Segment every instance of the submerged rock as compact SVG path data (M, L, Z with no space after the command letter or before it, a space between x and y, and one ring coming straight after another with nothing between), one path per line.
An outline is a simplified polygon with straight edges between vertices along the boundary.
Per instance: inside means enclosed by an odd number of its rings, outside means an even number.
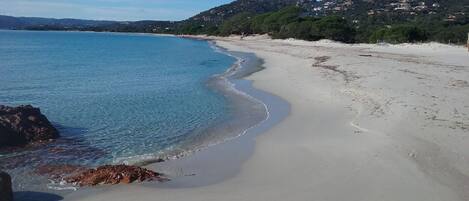
M47 176L51 179L55 180L59 180L63 178L64 177L76 174L80 174L88 169L82 166L72 165L44 165L36 168L35 173L40 175Z
M8 174L4 172L0 172L0 201L13 201L13 196L12 187L11 178Z
M58 138L59 134L56 128L54 128L47 118L41 113L39 108L35 108L30 105L21 106L17 107L11 107L0 105L0 148L10 146L14 146L25 145L29 143L45 141Z
M76 184L80 186L93 186L103 184L127 184L132 183L136 181L141 182L154 180L163 181L168 179L163 178L162 174L143 168L135 166L119 165L106 165L96 168L98 169L91 169L83 172L77 175L65 178L65 182Z

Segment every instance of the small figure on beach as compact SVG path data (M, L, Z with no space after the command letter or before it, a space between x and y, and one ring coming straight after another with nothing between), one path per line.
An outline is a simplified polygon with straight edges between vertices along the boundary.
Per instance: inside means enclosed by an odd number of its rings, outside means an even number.
M468 34L467 42L466 46L469 52L469 31Z

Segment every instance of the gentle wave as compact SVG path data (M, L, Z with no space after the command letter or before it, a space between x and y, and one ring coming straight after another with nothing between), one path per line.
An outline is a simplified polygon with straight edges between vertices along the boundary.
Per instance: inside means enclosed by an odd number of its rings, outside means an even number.
M180 153L173 154L170 152L178 152L173 150L169 149L165 152L166 151L161 151L157 153L151 153L126 157L118 157L113 160L113 164L139 165L142 166L151 164L161 162L161 160L173 160L189 156L195 153L211 147L217 145L222 144L229 141L237 138L246 134L249 130L254 128L268 120L270 117L270 113L268 107L265 103L243 91L237 89L235 83L231 82L230 78L237 74L242 68L247 68L250 66L243 66L244 58L236 56L225 50L217 46L214 42L208 41L211 47L216 51L227 55L236 59L236 62L222 74L217 74L213 76L213 78L221 81L220 85L225 89L226 89L225 93L233 93L256 103L261 104L264 108L265 113L265 117L262 121L258 122L254 125L247 128L243 130L239 133L233 136L224 138L223 140L210 142L199 147L191 150L184 150L179 152Z

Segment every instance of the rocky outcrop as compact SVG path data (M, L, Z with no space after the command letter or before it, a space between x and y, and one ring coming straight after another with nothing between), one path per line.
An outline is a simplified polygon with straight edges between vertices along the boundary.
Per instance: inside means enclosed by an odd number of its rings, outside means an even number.
M13 197L12 188L11 178L8 174L4 172L0 172L0 201L13 201Z
M46 117L41 113L39 108L35 108L29 105L22 106L16 107L11 107L0 105L0 148L10 146L26 145L27 143L46 141L52 139L58 138L59 134L56 128L54 128Z
M96 168L98 169L91 169L83 172L77 175L65 178L65 181L81 186L92 186L104 184L127 184L132 183L136 181L140 182L147 181L155 180L162 181L167 180L160 174L147 169L135 166L119 165L107 165Z

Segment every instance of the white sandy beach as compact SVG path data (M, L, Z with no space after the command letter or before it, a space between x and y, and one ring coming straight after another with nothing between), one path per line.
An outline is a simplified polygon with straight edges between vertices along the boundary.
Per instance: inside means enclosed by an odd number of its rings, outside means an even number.
M285 120L257 138L252 156L241 165L241 169L236 175L216 184L190 188L155 188L138 185L118 186L79 200L94 201L152 201L156 200L181 201L345 201L469 201L469 52L463 47L438 44L400 45L372 45L366 44L348 45L328 41L308 42L296 40L272 40L264 36L255 36L241 40L237 37L215 38L217 45L233 51L253 52L265 61L265 69L248 77L257 88L279 96L291 104L291 112Z

